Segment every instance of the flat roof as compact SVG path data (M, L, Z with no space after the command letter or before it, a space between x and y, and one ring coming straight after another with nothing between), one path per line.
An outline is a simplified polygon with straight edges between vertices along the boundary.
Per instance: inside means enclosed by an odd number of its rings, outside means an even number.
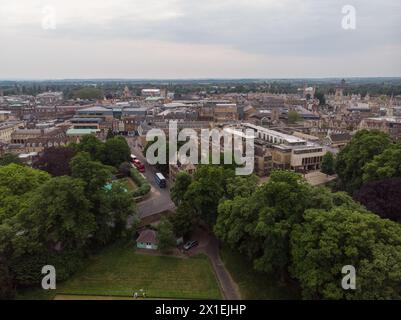
M95 133L101 131L98 129L68 129L66 133L68 135L83 135Z
M259 131L281 138L281 139L286 141L289 143L306 143L307 141L303 139L298 138L292 135L285 134L277 131L272 130L259 126L248 123L246 123L242 124L246 127L248 127L254 129L254 130Z
M71 121L80 122L100 122L103 120L100 118L82 118L76 117L78 118L72 118Z
M79 110L78 111L79 113L84 112L90 111L91 112L96 111L107 112L105 111L109 112L113 112L112 111L111 109L100 106L96 106L87 108Z

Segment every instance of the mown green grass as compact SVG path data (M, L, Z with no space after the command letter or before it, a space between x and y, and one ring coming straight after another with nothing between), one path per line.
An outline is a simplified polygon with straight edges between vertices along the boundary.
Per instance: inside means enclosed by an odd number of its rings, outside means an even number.
M262 273L254 270L251 262L249 261L238 252L232 250L224 246L220 253L226 267L239 287L242 299L253 300L268 300L301 299L300 291L297 285L293 284L292 285L281 283L279 275Z
M125 178L117 180L119 182L129 191L133 191L137 189L137 187L134 182L133 182L131 178Z
M103 252L89 259L86 267L76 274L73 277L57 286L57 289L50 293L43 293L43 290L35 291L35 290L26 291L18 296L22 299L35 299L39 291L42 291L40 298L53 298L56 294L101 295L102 296L132 296L134 291L145 290L147 298L172 298L172 299L221 299L220 291L210 263L206 256L200 255L192 258L184 259L169 256L154 256L154 255L136 253L133 245L121 247L121 246L114 246L104 250Z

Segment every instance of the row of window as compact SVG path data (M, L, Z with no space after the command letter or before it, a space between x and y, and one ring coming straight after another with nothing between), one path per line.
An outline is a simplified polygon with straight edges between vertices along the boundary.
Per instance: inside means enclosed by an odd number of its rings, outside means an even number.
M321 163L323 158L321 155L320 157L316 157L304 158L302 160L302 165L307 165Z

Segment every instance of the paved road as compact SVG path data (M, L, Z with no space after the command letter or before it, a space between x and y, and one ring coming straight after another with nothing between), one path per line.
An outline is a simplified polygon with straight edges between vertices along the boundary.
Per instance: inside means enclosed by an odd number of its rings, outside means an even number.
M195 255L199 253L205 253L210 259L213 268L219 283L221 290L223 293L224 299L229 300L240 300L241 298L237 284L235 283L220 257L219 246L219 241L212 233L200 228L198 228L192 235L193 240L197 240L199 242L199 246L195 248L190 250L189 255Z
M170 192L169 187L165 189L162 189L156 184L154 176L156 172L155 168L149 165L146 160L137 144L136 138L128 137L127 141L131 149L131 151L145 166L145 171L144 175L151 185L151 192L149 197L145 200L137 204L139 218L143 218L160 213L167 210L172 210L176 208L170 197Z

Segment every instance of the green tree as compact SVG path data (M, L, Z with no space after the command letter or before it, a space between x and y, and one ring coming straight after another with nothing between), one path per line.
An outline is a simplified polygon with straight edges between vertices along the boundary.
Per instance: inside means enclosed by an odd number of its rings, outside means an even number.
M98 231L97 229L98 236L101 233L104 242L114 239L125 237L126 234L131 232L127 226L127 219L132 216L136 218L136 207L132 197L132 193L127 191L123 184L115 182L110 190L102 190L101 192L99 209L100 213L97 216Z
M70 146L74 149L75 153L81 152L85 152L89 153L92 159L95 160L104 162L104 150L105 146L104 143L99 140L96 136L92 135L85 135L81 140L79 143L71 143Z
M54 147L52 148L45 149L43 153L35 164L35 168L45 171L49 173L53 176L57 176L70 175L71 173L70 166L69 164L72 158L75 154L74 149L67 147Z
M366 163L363 169L363 181L366 182L385 179L388 178L401 178L401 142L390 146L380 154L374 157L370 162Z
M1 157L0 160L0 166L6 166L6 165L14 163L15 164L22 164L22 163L18 156L10 153L7 153Z
M9 164L9 165L0 167L0 187L5 187L10 191L13 196L18 196L34 190L45 182L50 179L50 175L45 172L27 167L14 164Z
M194 180L189 187L185 195L185 199L190 199L192 205L199 216L207 223L213 226L215 224L217 216L217 208L220 201L225 195L227 191L227 180L234 177L234 171L230 169L227 169L221 166L209 165L199 166L194 175Z
M173 225L171 223L167 218L163 217L160 222L158 226L157 231L158 249L162 251L163 252L169 251L170 249L176 245L176 242L173 229Z
M85 190L88 198L92 198L96 193L98 191L105 186L107 182L111 180L113 168L105 165L97 161L92 160L89 153L85 152L80 152L70 162L72 177L76 178L81 179L85 182Z
M355 190L359 189L362 184L363 167L377 155L381 154L390 145L391 141L390 137L385 133L375 130L370 131L362 130L357 132L349 144L341 150L337 156L335 168L339 178L341 187L348 192L352 194Z
M357 211L341 207L337 207L329 211L323 210L307 210L304 223L295 225L291 234L291 245L292 265L290 269L293 276L299 279L303 290L303 298L314 299L399 299L401 295L401 271L399 267L401 263L401 226L391 221L382 219L370 213ZM350 264L357 269L357 290L345 290L341 287L342 267Z
M329 210L335 206L342 206L355 209L362 210L362 206L356 203L346 193L332 193L327 188L313 187L306 183L299 174L286 171L275 171L268 182L261 186L249 196L237 196L233 199L221 201L218 210L217 222L214 227L215 234L231 247L237 249L252 260L256 269L269 273L275 271L285 273L291 260L289 240L291 231L295 225L302 223L304 211L310 208L318 208Z
M293 124L294 124L302 120L302 119L298 112L294 111L289 111L288 114L288 123Z
M129 177L131 174L132 167L130 163L128 162L124 162L120 164L118 169L119 173L126 177Z
M185 194L187 191L189 187L192 182L192 178L188 173L184 172L181 172L177 174L176 180L174 185L171 189L171 198L176 205L178 206L184 199Z
M315 98L319 100L319 105L325 105L326 103L326 101L324 93L322 92L317 91L315 94Z
M323 156L322 164L322 168L321 171L326 174L329 175L333 175L335 172L335 158L333 154L334 153L328 152Z
M253 194L256 190L259 184L259 179L256 175L252 174L253 175L245 176L237 176L233 178L228 179L227 182L227 197L230 198L234 198L238 196L245 197L247 197Z
M103 99L104 95L102 90L96 88L90 87L85 87L78 90L74 91L73 96L74 94L74 98L85 99Z
M122 163L130 160L130 156L131 152L126 140L122 137L118 136L118 137L111 138L106 141L104 145L103 163L109 165L117 167Z
M256 228L259 216L259 209L258 204L252 201L251 198L245 198L237 197L234 199L226 200L220 203L218 210L218 214L217 221L214 227L214 231L218 238L231 247L246 255L251 261L261 252L264 241L262 237L256 237L254 231Z
M196 225L198 221L198 217L197 217L196 213L190 203L186 201L180 204L175 212L168 216L168 218L172 225L174 233L176 237L180 237L188 235L193 230Z
M37 189L31 198L28 205L21 214L25 215L29 221L30 229L30 233L36 233L39 238L41 243L46 244L47 248L52 248L57 245L63 248L74 249L82 247L87 243L88 237L95 229L95 217L90 211L90 203L87 199L84 192L84 182L66 176L53 178L49 180Z

